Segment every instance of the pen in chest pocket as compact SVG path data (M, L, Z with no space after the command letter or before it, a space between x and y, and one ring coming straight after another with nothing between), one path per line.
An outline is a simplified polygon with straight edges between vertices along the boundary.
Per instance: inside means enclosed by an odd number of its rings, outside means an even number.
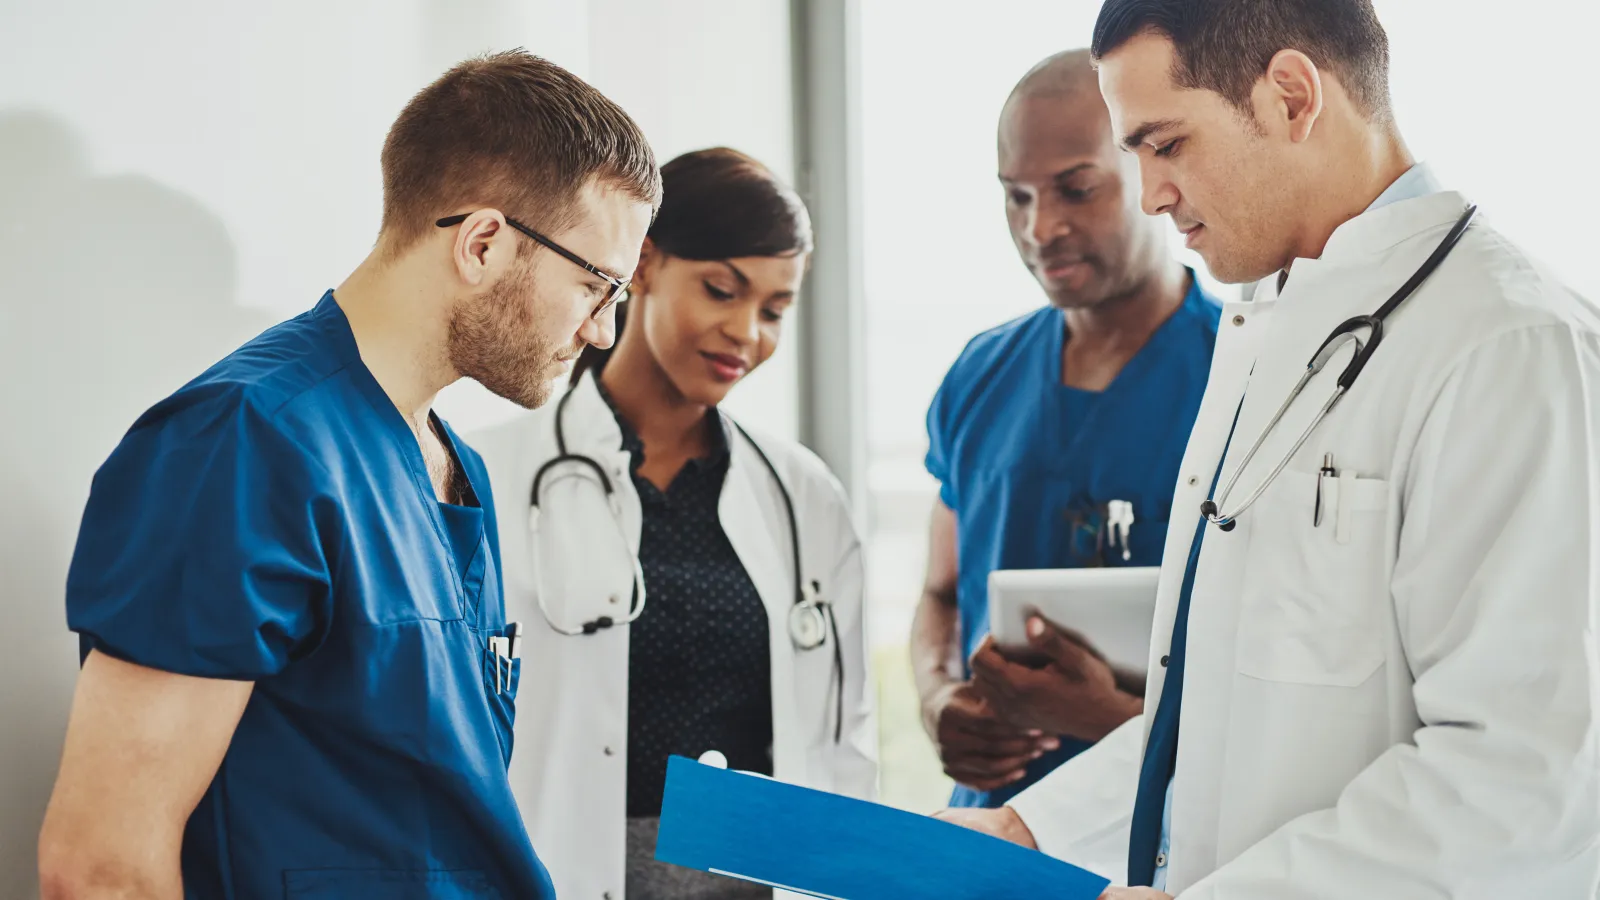
M1130 535L1135 519L1133 503L1123 500L1111 500L1107 508L1107 528L1110 546L1115 547L1120 541L1122 558L1125 562L1131 559Z
M1322 467L1318 470L1314 508L1313 521L1314 527L1320 527L1322 521L1325 501L1325 479L1337 478L1337 472L1333 465L1333 454L1328 453L1324 455Z
M495 659L495 681L496 693L509 693L512 688L513 661L520 656L521 622L510 622L507 627L505 636L492 636L488 638L488 649Z

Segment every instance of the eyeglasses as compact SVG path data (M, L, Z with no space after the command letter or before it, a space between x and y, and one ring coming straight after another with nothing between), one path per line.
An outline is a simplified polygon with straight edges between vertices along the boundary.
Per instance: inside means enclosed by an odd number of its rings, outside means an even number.
M604 271L537 231L507 216L506 221L508 225L569 261L607 282L611 287L609 293L591 314L591 318L597 319L620 300L632 279L620 279ZM455 226L466 220L472 214L468 213L449 216L436 221L436 227L446 228Z

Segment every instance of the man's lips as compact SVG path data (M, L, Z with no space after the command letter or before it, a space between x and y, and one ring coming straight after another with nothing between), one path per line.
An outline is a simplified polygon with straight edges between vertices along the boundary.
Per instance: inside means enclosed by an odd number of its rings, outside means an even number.
M1038 264L1037 269L1047 280L1058 281L1072 276L1088 264L1083 257L1061 257L1043 260Z

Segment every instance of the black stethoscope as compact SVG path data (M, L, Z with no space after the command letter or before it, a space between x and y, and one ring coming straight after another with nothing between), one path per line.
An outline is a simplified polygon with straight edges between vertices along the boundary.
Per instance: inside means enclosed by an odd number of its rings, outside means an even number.
M577 390L574 384L558 402L553 425L558 454L537 469L530 491L529 536L531 579L536 602L548 626L565 636L591 635L609 628L633 623L643 614L647 601L641 563L623 530L621 505L613 482L601 464L587 455L568 451L563 426L565 408ZM540 492L547 475L562 467L591 471L601 486L619 536L633 565L633 591L627 616L619 619L603 615L574 627L558 623L551 615L539 585L539 528L541 516ZM793 645L800 651L816 650L828 643L831 635L834 652L835 708L835 742L842 740L844 669L842 646L831 605L823 598L820 582L802 576L802 557L796 511L790 492L767 454L743 427L729 417L725 418L754 451L772 477L783 502L789 527L795 584L795 599L788 616L788 630ZM581 477L577 472L552 477Z
M1432 253L1408 280L1373 314L1353 317L1340 324L1326 339L1313 356L1301 378L1260 434L1219 494L1201 504L1200 511L1204 518L1224 531L1233 531L1238 518L1258 500L1308 440L1313 432L1351 387L1380 344L1383 336L1383 324L1389 314L1414 293L1454 249L1475 217L1477 206L1469 206ZM1338 350L1350 343L1354 344L1355 352L1338 379L1334 391L1280 462L1233 512L1223 512L1222 508L1242 474L1289 408L1314 376L1321 372ZM1366 328L1370 334L1365 342L1355 333Z

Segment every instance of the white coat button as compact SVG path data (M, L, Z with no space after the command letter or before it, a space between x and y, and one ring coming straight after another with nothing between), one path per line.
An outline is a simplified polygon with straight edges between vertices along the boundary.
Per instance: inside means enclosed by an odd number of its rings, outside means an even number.
M620 603L619 597L617 595L613 595L609 597L609 604L616 605Z
M603 892L603 900L613 900L613 893L609 891Z
M602 750L607 757L616 755L614 750L611 746L607 746Z
M1167 667L1170 661L1170 657L1166 655L1163 655L1160 660L1160 665L1163 667Z
M1233 325L1238 326L1242 326L1245 322L1245 317L1242 315L1235 315L1232 320Z
M1157 854L1156 863L1157 868L1164 867L1167 861L1165 854Z
M1187 484L1190 486L1195 486L1198 482L1198 476L1190 475L1187 480Z

